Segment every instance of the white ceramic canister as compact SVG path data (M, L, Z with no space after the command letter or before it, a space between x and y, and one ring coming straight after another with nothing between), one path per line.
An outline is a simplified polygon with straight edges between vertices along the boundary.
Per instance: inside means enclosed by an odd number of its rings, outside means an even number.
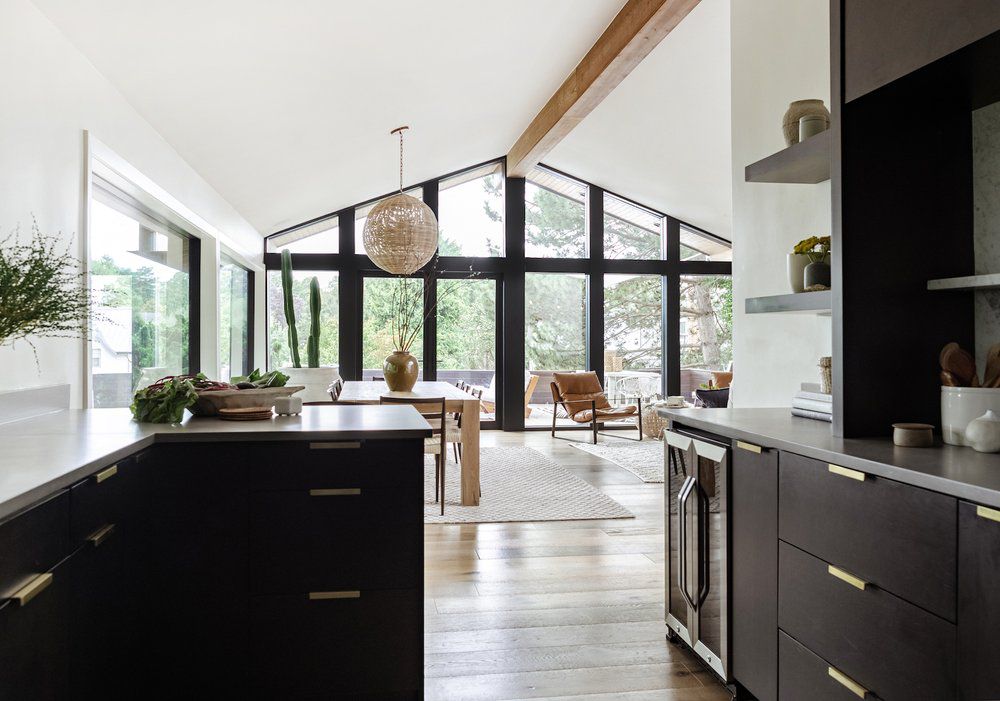
M941 403L942 429L942 437L945 443L956 445L970 445L965 436L965 430L970 422L984 415L988 409L1000 414L1000 388L979 388L942 386Z

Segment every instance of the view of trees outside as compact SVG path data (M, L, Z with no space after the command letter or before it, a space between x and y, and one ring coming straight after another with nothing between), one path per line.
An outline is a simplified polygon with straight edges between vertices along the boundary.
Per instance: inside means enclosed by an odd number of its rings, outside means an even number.
M443 256L463 256L490 257L503 255L504 230L502 216L504 207L503 176L499 163L486 168L487 173L481 176L477 173L461 174L452 179L441 181L439 188L439 253Z
M587 307L586 302L587 276L583 274L537 273L527 273L525 277L525 340L526 368L531 371L569 371L586 369L586 323Z
M691 367L712 370L726 370L732 360L732 280L730 276L681 276L681 368Z
M604 315L605 327L605 372L624 370L662 373L662 277L657 275L606 275Z
M584 203L542 188L528 180L525 185L526 214L525 229L525 256L532 257L581 258L587 256L588 250L585 220L586 216Z
M293 296L301 358L305 362L305 349L310 327L309 292L310 281L313 276L318 278L321 294L321 329L319 361L321 365L337 365L339 353L339 274L334 271L297 271L293 271ZM291 366L291 356L288 344L287 324L285 320L280 271L270 270L267 275L268 368L273 369Z
M91 209L90 265L91 287L97 314L91 346L94 407L127 407L135 389L163 376L187 372L189 365L190 314L188 260L188 239L172 232L162 233L95 199Z
M437 365L440 378L453 382L460 379L470 384L487 386L496 368L496 300L497 282L492 279L466 279L462 280L438 280L437 331Z
M372 374L382 375L383 360L396 349L393 341L391 321L393 315L392 304L394 290L401 280L394 277L368 277L364 279L363 298L362 341L362 366L366 373L366 377ZM409 351L421 362L419 377L423 375L422 358L423 330L422 327ZM402 282L410 288L410 294L422 294L423 278L409 278ZM414 309L409 321L414 326L422 322L422 306Z
M254 368L247 368L248 334L248 315L249 271L230 260L226 256L222 256L219 271L219 362L220 366L219 379L228 381L233 376L246 374Z
M661 237L662 223L661 218L612 196L605 194L605 212L603 220L604 230L604 258L613 259L656 260L661 258ZM621 211L630 215L627 219L608 213L612 211ZM636 221L642 222L644 226L634 223Z

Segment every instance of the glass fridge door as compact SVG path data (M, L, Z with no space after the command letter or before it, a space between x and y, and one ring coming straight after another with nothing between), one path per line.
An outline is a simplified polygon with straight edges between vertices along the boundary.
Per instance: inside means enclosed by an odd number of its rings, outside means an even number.
M689 472L689 466L693 464L692 438L665 430L665 525L668 549L665 576L666 620L670 631L692 647L695 643L694 616L695 578L697 567L693 545L694 531L697 527L695 504L696 479Z

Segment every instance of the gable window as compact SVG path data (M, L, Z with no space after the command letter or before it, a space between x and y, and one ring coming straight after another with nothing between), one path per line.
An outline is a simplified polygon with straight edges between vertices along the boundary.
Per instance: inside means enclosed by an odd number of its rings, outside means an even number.
M603 228L604 256L608 259L631 259L635 260L658 259L663 258L662 243L663 216L628 202L618 197L605 193Z
M336 215L280 234L267 239L267 252L279 253L286 248L292 253L307 253L326 254L337 253L339 249L339 220Z
M504 255L504 236L503 217L504 211L503 167L499 161L457 175L439 182L439 251L442 256L494 257Z
M525 255L529 257L550 258L585 258L589 248L586 227L586 212L587 190L586 186L574 180L543 168L534 168L525 182Z

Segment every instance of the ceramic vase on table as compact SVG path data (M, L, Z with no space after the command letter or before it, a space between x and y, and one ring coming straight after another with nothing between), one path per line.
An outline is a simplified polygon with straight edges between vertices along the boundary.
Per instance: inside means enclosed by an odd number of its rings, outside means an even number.
M300 397L303 402L328 402L332 401L328 391L329 386L340 377L337 366L323 366L316 368L300 368L288 367L280 368L281 372L289 376L288 385L301 385L305 388L294 395Z
M787 271L789 284L793 293L800 293L804 291L804 272L806 267L809 263L808 255L802 254L791 253L787 255Z
M824 118L827 126L829 125L830 115L829 111L820 99L808 99L791 102L783 118L783 133L787 147L797 143L800 141L799 122L802 117L815 115Z
M384 379L390 391L400 391L404 392L412 390L417 380L419 369L418 361L411 353L397 350L386 357L383 366Z

